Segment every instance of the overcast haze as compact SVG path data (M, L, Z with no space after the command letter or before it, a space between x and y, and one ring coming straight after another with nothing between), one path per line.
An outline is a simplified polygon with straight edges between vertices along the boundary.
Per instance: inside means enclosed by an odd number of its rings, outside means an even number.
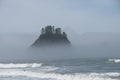
M68 35L68 37L71 42L73 48L70 55L69 50L68 49L68 54L66 51L66 56L64 53L57 55L59 54L44 54L40 52L39 56L49 57L45 55L49 55L56 58L57 58L57 56L61 55L61 57L78 57L103 56L101 57L110 56L120 56L119 51L120 53L120 47L119 49L120 43L120 4L119 6L120 1L118 0L0 0L0 56L2 61L4 61L4 59L8 60L13 59L13 57L18 60L18 55L21 55L20 59L24 56L25 58L24 50L22 49L28 49L31 44L37 39L40 34L41 28L47 25L53 25L56 27L61 27L63 31L65 31ZM37 57L39 58L40 57L33 54L31 56Z
M3 33L9 32L26 33L37 33L40 31L41 27L48 25L55 25L55 26L64 28L66 31L66 29L70 29L79 34L87 32L120 32L120 26L119 28L120 22L120 17L119 4L119 0L73 0L75 1L71 0L0 0L0 32Z

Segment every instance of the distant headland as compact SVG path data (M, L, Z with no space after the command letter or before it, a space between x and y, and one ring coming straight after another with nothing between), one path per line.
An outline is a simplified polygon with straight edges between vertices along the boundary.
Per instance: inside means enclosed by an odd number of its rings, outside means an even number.
M71 46L71 44L68 38L66 33L61 31L63 30L60 28L56 28L53 26L50 25L46 26L47 27L41 29L41 33L37 40L32 44L32 47L42 47L49 46L47 47L51 46L49 47L56 46Z

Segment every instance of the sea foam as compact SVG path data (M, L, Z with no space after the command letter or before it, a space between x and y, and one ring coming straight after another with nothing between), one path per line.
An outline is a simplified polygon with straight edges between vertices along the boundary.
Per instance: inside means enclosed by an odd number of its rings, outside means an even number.
M0 67L1 68L22 68L33 67L31 68L37 67L41 67L42 65L42 63L30 63L18 64L11 63L7 64L2 64L1 62Z
M109 62L120 63L120 59L108 59Z
M114 77L119 77L120 75L120 73L82 73L70 74L66 74L52 73L38 72L33 71L29 71L15 70L1 70L0 72L0 76L3 77L7 76L8 77L12 77L14 80L14 76L15 77L23 76L33 80L36 78L43 79L58 80L120 80ZM112 78L113 77L115 78Z

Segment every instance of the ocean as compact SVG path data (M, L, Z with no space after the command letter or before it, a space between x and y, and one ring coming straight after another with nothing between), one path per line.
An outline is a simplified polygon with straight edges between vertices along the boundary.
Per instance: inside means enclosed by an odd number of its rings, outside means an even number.
M78 58L76 59L66 59L58 60L46 61L42 61L35 63L0 63L0 80L120 80L120 59L118 58Z

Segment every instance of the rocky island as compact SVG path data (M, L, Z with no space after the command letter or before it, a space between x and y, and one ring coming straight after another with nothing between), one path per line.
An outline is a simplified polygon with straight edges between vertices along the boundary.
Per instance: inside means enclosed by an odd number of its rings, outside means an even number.
M59 46L71 46L71 44L68 38L67 39L67 34L64 32L62 32L61 28L56 28L53 26L50 25L46 26L47 27L41 29L41 33L37 40L32 44L32 47L47 47L45 46L50 47L54 46L52 47L56 46L54 47Z

